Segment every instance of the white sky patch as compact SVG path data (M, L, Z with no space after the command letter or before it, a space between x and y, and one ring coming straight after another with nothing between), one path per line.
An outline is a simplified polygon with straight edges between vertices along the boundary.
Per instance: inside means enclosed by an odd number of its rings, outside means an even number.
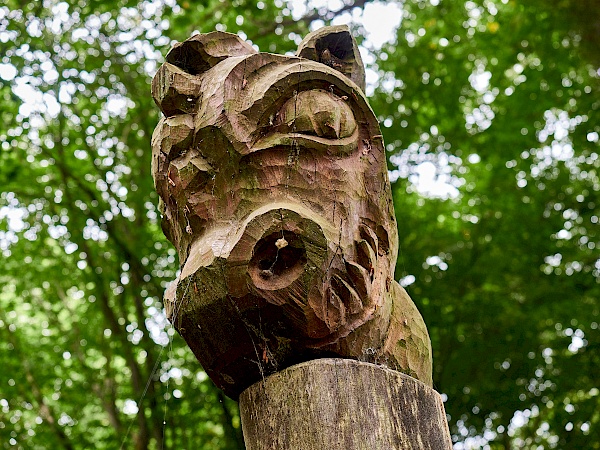
M365 41L363 45L370 50L379 50L384 44L393 40L395 36L395 33L401 22L402 18L402 9L400 4L395 2L387 2L377 1L366 5L364 9L356 8L349 10L338 16L332 21L333 25L349 24L351 22L361 24L367 32ZM340 0L291 0L290 7L294 19L298 20L307 13L310 8L326 8L331 11L335 11L343 8L344 2ZM310 26L313 30L323 26L323 21L316 21Z
M578 125L584 121L582 117L578 117L570 118L567 112L562 110L548 110L544 112L545 125L543 129L538 132L538 141L541 143L545 143L551 135L555 141L564 141L568 136L570 131L573 131Z
M9 64L0 64L0 78L1 78L6 81L10 81L14 79L15 78L17 74L17 70L13 65Z
M126 113L128 104L127 98L119 95L112 95L109 96L105 107L108 112L111 116L122 116Z
M513 428L514 429L523 427L528 421L530 416L530 411L526 410L527 411L518 411L520 410L516 411L513 417L509 426L509 428Z
M35 88L29 83L30 77L18 77L12 90L14 94L21 98L22 102L18 112L25 117L29 117L35 113L47 114L51 117L56 117L60 110L60 106L54 95L47 93L43 93Z
M160 378L161 382L166 383L168 380L173 379L181 379L183 375L183 371L180 369L176 367L172 367L164 373L162 374Z
M435 256L431 256L426 259L426 263L428 267L433 266L437 266L442 270L444 271L448 269L448 264L442 260L443 259L436 255Z
M73 243L74 242L70 242L66 244L64 248L66 254L71 254L75 252L78 248L77 244Z
M123 413L127 415L134 415L138 413L139 409L136 402L134 400L130 399L126 399L124 403L123 409Z
M27 210L24 208L17 208L10 206L4 206L0 208L0 221L6 219L8 223L8 229L14 232L20 232L24 230L26 226L24 220L27 214Z
M48 20L46 24L51 29L53 33L58 34L61 32L62 25L68 23L70 16L68 13L69 6L67 2L61 2L52 7L52 11L53 15L52 20Z
M399 284L404 287L410 286L412 284L416 281L416 279L414 275L410 274L404 277L399 280Z
M394 40L396 32L402 21L402 10L399 3L374 2L366 5L362 15L361 21L367 32L365 46L375 49L379 49L385 44Z
M475 72L468 77L472 87L479 93L484 93L488 89L492 75L489 71L478 72L480 73Z
M151 317L146 319L145 324L152 340L156 343L162 346L166 346L170 342L169 333L166 331L170 325L163 310L158 310L152 306L149 310Z
M573 335L571 344L568 347L569 351L573 352L571 353L576 353L577 351L585 346L585 342L584 339L578 336L574 336Z
M542 176L559 161L563 161L571 173L575 176L580 176L582 170L579 165L578 159L574 157L574 150L570 135L577 127L588 120L588 116L580 116L570 117L566 111L555 109L557 110L548 110L544 112L545 123L543 128L537 132L537 139L542 144L541 148L529 150L534 157L534 163L531 167L531 175L535 178ZM596 137L589 132L588 137L588 141L592 140ZM566 231L562 234L566 237Z
M416 167L415 174L409 177L410 181L414 184L419 193L432 197L451 198L455 198L458 194L457 188L452 185L448 176L444 174L440 174L434 163L428 161L421 163Z

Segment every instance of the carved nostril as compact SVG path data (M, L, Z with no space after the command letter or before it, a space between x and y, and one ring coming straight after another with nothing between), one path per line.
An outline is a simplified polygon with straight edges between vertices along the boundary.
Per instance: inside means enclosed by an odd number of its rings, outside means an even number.
M258 266L261 271L265 271L271 269L275 261L274 261L270 259L264 259L259 261Z
M260 289L275 290L286 287L298 278L301 274L307 261L305 248L302 239L294 233L287 231L279 231L264 237L258 241L254 248L252 257L248 267L248 272L255 286Z

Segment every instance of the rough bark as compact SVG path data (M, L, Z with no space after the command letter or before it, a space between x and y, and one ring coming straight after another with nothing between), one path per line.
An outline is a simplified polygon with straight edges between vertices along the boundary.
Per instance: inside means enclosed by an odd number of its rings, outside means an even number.
M256 383L240 395L240 411L247 450L297 449L308 450L371 450L376 449L395 450L448 450L453 448L440 395L431 388L409 376L372 364L344 359L319 359L293 366Z
M378 123L363 94L364 68L355 42L346 27L329 27L311 34L299 45L298 57L259 53L235 35L219 32L198 35L173 47L153 81L153 97L164 114L153 135L153 174L162 203L163 229L180 254L181 274L164 295L167 314L214 382L232 398L265 376L306 360L335 356L382 364L431 384L431 349L426 327L413 302L393 278L398 240L383 142Z

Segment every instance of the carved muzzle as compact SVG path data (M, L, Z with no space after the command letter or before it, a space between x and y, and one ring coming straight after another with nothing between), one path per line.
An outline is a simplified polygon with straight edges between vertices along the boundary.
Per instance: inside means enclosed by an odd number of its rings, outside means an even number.
M287 305L291 308L304 309L310 293L320 289L324 276L328 251L328 240L321 226L309 218L310 212L300 208L292 209L270 205L267 211L257 210L249 217L241 235L226 258L228 291L231 296L239 298L250 294L265 300L271 304L280 306Z

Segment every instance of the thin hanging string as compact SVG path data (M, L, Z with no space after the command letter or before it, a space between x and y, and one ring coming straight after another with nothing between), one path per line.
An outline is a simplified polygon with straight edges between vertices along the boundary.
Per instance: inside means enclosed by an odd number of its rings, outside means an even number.
M173 316L173 322L167 328L167 336L169 336L169 345L168 343L169 350L168 359L169 361L173 359L173 336L175 336L175 332L169 333L170 330L175 330L175 326L173 324L177 319L183 305L183 301L191 286L192 282L192 278L190 277L183 293L178 303L177 298L177 294L175 294L175 310ZM171 377L169 373L172 365L169 362L169 369L167 372L167 385L165 391L165 402L163 418L162 439L161 450L165 448L165 441L167 426L167 415L168 403L171 398L171 394L169 391L169 385L171 381Z
M168 330L175 328L171 322L166 328L166 332L169 338L168 346L162 347L152 370L148 377L144 390L136 404L138 410L136 415L131 418L127 431L120 445L120 449L123 450L124 446L127 441L134 423L138 415L143 413L141 406L154 376L157 372L159 366L162 362L162 357L166 347L170 348L168 358L172 359L172 349L174 332L170 335ZM175 300L175 311L173 317L173 322L175 321L180 311L183 300L187 293L190 287L191 279L190 279L180 300L181 301ZM163 436L161 448L164 448L166 419L169 395L165 395L165 401L163 423ZM168 394L170 375L167 380L167 384L166 389Z
M121 443L120 449L122 450L128 438L134 422L137 416L142 413L141 406L143 399L144 399L151 382L152 382L152 378L157 369L158 365L160 364L163 351L164 351L164 346L160 352L156 362L149 376L143 392L140 397L136 405L138 410L136 414L130 421L130 423L126 433Z

